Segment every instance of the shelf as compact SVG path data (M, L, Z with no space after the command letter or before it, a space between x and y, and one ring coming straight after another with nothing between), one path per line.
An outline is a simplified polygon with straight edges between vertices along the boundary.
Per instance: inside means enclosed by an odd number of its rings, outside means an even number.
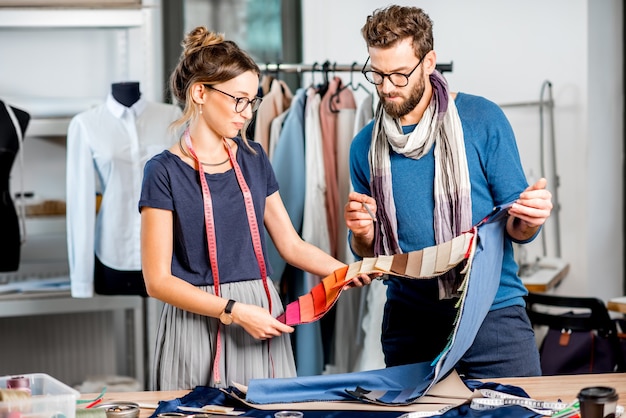
M6 295L9 299L0 298L0 317L13 317L37 315L61 314L106 311L125 310L129 309L137 312L138 316L141 316L142 304L142 298L138 296L95 296L91 298L80 299L71 297L68 291L55 294L50 294L43 292L39 294L33 293L25 294L19 298L14 295Z
M66 137L71 118L67 118L54 118L32 119L29 124L26 134L27 137Z
M0 28L122 28L141 27L143 23L142 9L36 9L2 8L0 15Z
M99 105L106 101L106 97L76 97L72 98L62 97L44 97L22 96L6 96L2 99L8 103L27 112L32 116L25 134L26 136L47 137L66 137L70 121L77 114Z

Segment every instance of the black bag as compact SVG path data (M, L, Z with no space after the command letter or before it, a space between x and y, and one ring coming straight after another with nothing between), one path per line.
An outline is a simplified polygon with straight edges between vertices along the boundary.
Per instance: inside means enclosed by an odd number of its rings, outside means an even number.
M593 373L605 373L615 371L616 362L609 340L595 331L579 331L548 329L547 333L540 346L540 355L541 367L543 375L579 374Z

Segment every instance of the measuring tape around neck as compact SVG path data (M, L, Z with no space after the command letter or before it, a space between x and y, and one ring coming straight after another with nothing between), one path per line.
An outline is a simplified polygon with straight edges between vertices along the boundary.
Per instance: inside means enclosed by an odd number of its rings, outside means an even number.
M240 167L231 148L224 138L224 145L228 153L230 161L234 169L239 186L242 192L254 250L267 298L270 314L272 310L272 303L260 235L251 193L243 175ZM197 165L201 183L203 198L205 222L209 257L213 278L215 296L220 296L218 263L217 258L217 248L211 194L201 162L193 149L188 127L183 134L187 146ZM219 368L219 362L221 351L221 338L220 325L218 325L215 356L213 370L215 384L220 384L221 380ZM273 365L273 360L270 353L269 360ZM267 342L269 351L270 339Z

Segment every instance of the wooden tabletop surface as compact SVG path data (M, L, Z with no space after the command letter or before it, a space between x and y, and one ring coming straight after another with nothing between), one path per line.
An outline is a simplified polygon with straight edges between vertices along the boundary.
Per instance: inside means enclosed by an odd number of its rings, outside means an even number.
M607 302L607 308L612 311L623 313L626 313L626 296L621 296L623 297L619 297L611 299Z
M608 374L596 374L580 375L513 378L482 379L486 382L495 382L519 387L525 390L531 398L539 400L571 402L575 400L580 390L585 387L594 386L607 386L615 388L619 395L619 405L626 405L626 373L612 373ZM109 403L117 401L132 401L144 405L157 404L162 400L171 400L186 395L191 390L177 390L179 391L141 392L128 392L106 393L101 403ZM140 417L145 418L152 414L154 410L142 407ZM80 399L93 399L100 394L82 394Z

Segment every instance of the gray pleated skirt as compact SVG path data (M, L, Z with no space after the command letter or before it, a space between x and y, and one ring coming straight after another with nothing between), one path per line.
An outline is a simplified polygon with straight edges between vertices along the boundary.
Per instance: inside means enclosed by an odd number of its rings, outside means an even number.
M225 387L230 386L233 382L247 385L250 379L278 377L295 377L296 373L294 358L289 333L263 341L255 339L240 326L233 323L228 326L222 325L219 319L193 313L165 304L162 311L156 339L156 345L151 386L151 390L190 390L198 386ZM261 306L268 308L266 293L261 279L220 285L221 292L220 296L243 303ZM218 326L220 327L221 351L219 363L221 382L215 383L213 370ZM284 311L279 295L270 279L269 286L272 299L273 314L274 318ZM201 290L214 294L213 286L199 286Z

